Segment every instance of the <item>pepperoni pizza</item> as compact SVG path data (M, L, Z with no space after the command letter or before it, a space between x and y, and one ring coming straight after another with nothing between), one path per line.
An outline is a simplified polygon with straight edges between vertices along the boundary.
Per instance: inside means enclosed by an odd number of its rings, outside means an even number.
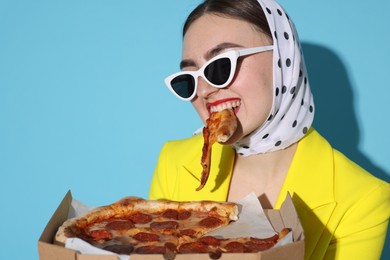
M67 239L76 237L88 242L92 245L119 254L162 254L166 258L172 259L176 254L193 253L208 253L215 258L226 252L257 252L272 247L280 237L280 235L265 239L249 238L223 239L207 235L208 232L227 225L231 222L238 219L238 208L236 204L227 202L200 201L194 202L154 201L133 197L127 197L113 204L97 208L81 216L65 221L56 234L55 241L61 244L65 244Z

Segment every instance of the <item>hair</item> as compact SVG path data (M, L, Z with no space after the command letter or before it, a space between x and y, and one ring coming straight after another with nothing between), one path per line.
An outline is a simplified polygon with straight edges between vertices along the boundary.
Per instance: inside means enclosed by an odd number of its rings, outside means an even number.
M272 38L271 32L269 27L263 10L257 0L204 0L204 2L200 4L190 13L185 22L183 28L183 37L193 22L202 16L206 14L213 14L222 16L227 17L239 19L250 23L255 26L256 29L270 37L271 40Z

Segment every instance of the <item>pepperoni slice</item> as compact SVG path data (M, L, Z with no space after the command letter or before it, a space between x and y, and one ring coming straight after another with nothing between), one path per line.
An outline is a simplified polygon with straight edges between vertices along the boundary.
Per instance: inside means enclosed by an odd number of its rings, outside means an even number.
M166 244L165 242L165 246L167 250L167 251L172 252L177 252L177 249L175 244L171 242L167 242Z
M132 253L134 249L134 248L131 244L128 244L124 245L110 245L103 248L105 250L113 252L119 254L123 254L127 255Z
M196 241L195 242L191 242L182 244L179 248L178 251L181 253L207 253L208 251L208 246L200 242Z
M212 228L217 227L222 224L223 224L223 221L220 219L216 217L208 217L204 219L199 222L200 225L205 227Z
M139 241L144 242L160 241L160 239L159 235L150 233L143 232L139 232L133 236L133 238Z
M196 233L196 231L192 229L182 229L184 230L180 230L180 236L190 236L190 237L195 235Z
M239 242L235 241L231 242L229 242L224 248L230 253L240 253L251 252L250 248L247 247L243 244Z
M178 214L179 214L177 210L171 209L169 209L165 211L162 215L164 218L173 219L177 220L178 218Z
M144 224L148 223L152 221L152 216L142 213L138 212L129 216L129 219L135 223L138 224Z
M109 240L113 238L113 237L112 233L106 230L93 230L89 232L89 236L93 239L97 241L100 240Z
M199 237L198 242L200 242L206 245L217 246L219 246L221 242L220 241L218 238L211 236L204 236L200 238Z
M219 249L215 250L217 251L211 252L209 254L210 259L220 259L222 255L222 251Z
M161 222L152 222L150 225L151 228L155 230L172 229L176 229L179 225L179 223L175 221L165 221Z
M112 230L128 230L135 227L134 223L130 220L115 220L106 224L106 228Z
M186 210L182 210L178 212L178 218L176 219L180 220L184 220L187 219L191 216L191 212Z

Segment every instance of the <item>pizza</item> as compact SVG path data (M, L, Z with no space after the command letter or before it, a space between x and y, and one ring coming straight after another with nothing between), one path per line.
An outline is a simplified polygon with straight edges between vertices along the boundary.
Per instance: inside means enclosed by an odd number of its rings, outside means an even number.
M227 226L230 222L238 220L238 204L227 202L199 201L195 202L180 202L160 200L146 200L136 197L126 197L112 204L96 208L80 216L66 220L56 233L55 242L64 245L67 239L77 237L96 247L119 254L161 254L166 258L173 259L177 254L194 253L209 253L214 259L223 253L252 252L257 252L273 247L283 234L278 234L267 239L247 238L223 239L207 235L211 231L221 227Z
M201 175L200 184L197 188L197 191L201 190L205 185L207 181L209 175L211 162L211 158L212 146L215 142L223 143L227 142L237 129L237 119L233 109L226 109L216 112L212 112L209 117L206 121L206 125L203 129L203 133L204 143L202 150L202 155L201 159L202 171Z
M212 236L204 236L191 241L180 244L178 248L178 253L209 253L214 258L218 258L224 253L255 253L269 249L275 246L278 241L286 236L291 230L287 228L283 228L281 232L271 237L265 238L246 237L232 238L220 238Z
M73 237L77 237L82 239L97 247L111 251L129 253L134 251L136 253L160 253L163 251L176 248L180 239L189 238L200 237L207 233L220 227L228 225L230 222L238 219L238 207L235 203L207 201L189 202L180 202L161 200L146 200L136 197L126 197L110 205L99 207L81 216L67 220L59 229L55 238L57 242L65 244L67 238Z

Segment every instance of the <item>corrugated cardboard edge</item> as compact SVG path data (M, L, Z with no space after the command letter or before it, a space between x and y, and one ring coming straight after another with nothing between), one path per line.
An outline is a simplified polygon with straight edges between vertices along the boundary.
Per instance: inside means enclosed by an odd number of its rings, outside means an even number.
M304 259L304 235L303 230L293 203L290 194L287 194L286 198L279 210L265 210L265 212L276 231L280 231L282 228L287 227L293 229L293 235L294 243L289 244L282 247L273 248L260 253L230 254L225 254L219 259L228 260L234 260L238 259L243 260L283 260ZM68 191L64 198L46 226L38 242L39 259L44 260L117 260L117 256L105 255L81 255L74 251L52 243L58 228L67 218L72 199L71 191ZM191 260L210 259L207 254L193 254L189 255L177 255L175 260ZM162 255L132 255L130 260L150 260L163 259Z
M71 260L76 259L76 252L72 251L60 246L53 245L53 239L57 231L59 226L61 226L68 216L68 212L72 201L72 196L70 191L68 191L60 204L46 226L38 242L38 250L39 258L42 259Z
M270 222L273 227L277 232L281 231L285 227L293 229L293 239L294 243L288 244L281 247L272 248L268 250L262 252L260 260L272 260L276 259L280 260L297 259L304 259L304 232L301 224L299 218L298 214L295 208L290 194L288 193L284 201L281 206L280 210L264 210Z
M288 192L284 201L281 206L280 210L264 210L273 227L275 231L279 232L285 227L291 228L294 232L293 233L293 241L304 240L304 232L297 212L295 208L291 197Z

